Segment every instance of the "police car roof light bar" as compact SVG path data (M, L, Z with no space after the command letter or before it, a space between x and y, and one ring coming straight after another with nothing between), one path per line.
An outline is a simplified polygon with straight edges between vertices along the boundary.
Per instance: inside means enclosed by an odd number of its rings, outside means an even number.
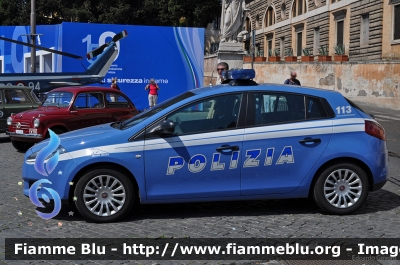
M230 69L232 70L224 71L222 73L222 77L226 80L230 79L231 80L250 80L255 78L255 70L253 69Z

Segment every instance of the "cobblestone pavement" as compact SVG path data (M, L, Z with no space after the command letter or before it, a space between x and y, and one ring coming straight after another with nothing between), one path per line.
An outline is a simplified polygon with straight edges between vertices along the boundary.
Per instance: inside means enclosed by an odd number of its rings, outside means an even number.
M86 222L75 210L74 216L68 216L68 207L63 207L60 214L52 220L44 221L35 213L35 208L23 194L18 183L21 179L21 166L24 154L15 151L5 134L0 134L0 195L0 264L148 264L205 264L229 264L234 261L178 261L162 262L140 261L136 262L130 261L123 262L119 261L36 261L32 262L18 261L4 261L4 238L33 237L38 238L42 237L61 238L79 237L98 238L145 238L170 237L179 238L187 237L196 238L221 238L274 237L283 238L287 237L304 238L318 237L323 238L347 238L358 237L365 238L369 237L376 238L383 237L400 238L400 158L394 156L390 158L390 179L383 189L370 194L364 206L353 215L343 216L333 216L325 214L310 201L306 199L234 202L157 205L136 206L129 216L121 222L109 224L95 224ZM282 261L278 263L268 262L272 264L323 264L319 262L306 262ZM345 264L391 264L384 262L353 262ZM238 262L235 264L269 264L261 262ZM390 121L397 122L391 130L398 130L400 126L400 121ZM398 131L387 132L397 140ZM391 146L388 140L389 151ZM336 262L331 264L344 264Z

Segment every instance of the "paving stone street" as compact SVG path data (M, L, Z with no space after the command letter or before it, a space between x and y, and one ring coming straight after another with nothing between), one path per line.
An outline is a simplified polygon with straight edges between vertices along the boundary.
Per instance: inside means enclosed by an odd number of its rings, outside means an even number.
M5 134L0 134L0 253L0 264L167 264L225 264L236 263L232 261L113 261L6 261L4 257L5 238L31 237L38 238L44 237L57 238L154 238L162 237L169 238L248 238L252 237L263 238L352 238L356 237L367 238L400 238L400 155L400 117L399 112L388 113L382 110L366 106L367 111L382 117L376 117L387 130L388 148L391 153L390 160L390 180L380 191L370 193L364 206L354 214L345 216L334 216L325 214L311 201L307 199L207 203L135 206L129 216L119 223L103 224L95 224L85 221L75 209L63 207L60 214L53 219L45 221L36 214L34 205L22 193L22 187L17 184L21 181L21 168L24 154L16 151ZM282 261L282 264L294 264L296 262ZM267 261L247 263L248 264L260 264ZM74 216L69 216L68 211L74 211ZM346 263L348 264L366 264L365 263ZM375 264L390 264L384 262Z

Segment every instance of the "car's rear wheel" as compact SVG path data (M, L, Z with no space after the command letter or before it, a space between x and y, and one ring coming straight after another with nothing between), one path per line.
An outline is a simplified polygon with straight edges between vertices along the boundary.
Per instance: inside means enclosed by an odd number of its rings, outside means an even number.
M313 193L313 197L317 205L324 210L333 214L349 214L355 211L361 207L365 201L367 197L369 189L368 177L363 169L356 165L348 163L339 163L341 164L334 165L327 168L320 174L314 186Z
M78 182L75 189L74 196L75 203L78 210L85 218L95 222L112 222L120 219L127 215L132 208L135 196L132 182L118 170L101 168L86 173Z
M11 142L14 148L15 148L19 151L24 152L28 150L28 149L34 145L34 143L29 142L25 142L13 140L11 140Z

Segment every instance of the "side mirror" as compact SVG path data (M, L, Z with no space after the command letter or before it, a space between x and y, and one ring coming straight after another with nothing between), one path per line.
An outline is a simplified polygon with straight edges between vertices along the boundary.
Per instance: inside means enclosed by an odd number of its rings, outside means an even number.
M158 133L162 135L169 135L174 133L175 129L175 123L173 121L169 120L164 120L160 126L161 127L157 130L157 134Z

